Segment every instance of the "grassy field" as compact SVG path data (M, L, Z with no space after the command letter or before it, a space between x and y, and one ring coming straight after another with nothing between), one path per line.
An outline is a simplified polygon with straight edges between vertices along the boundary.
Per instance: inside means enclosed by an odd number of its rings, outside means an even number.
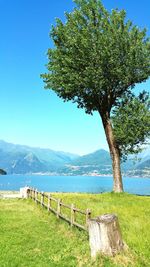
M14 199L0 199L0 267L60 267L88 267L92 266L117 267L121 267L125 266L132 267L146 267L150 266L150 197L135 196L126 194L117 194L110 193L97 195L91 194L53 194L57 197L61 197L64 203L73 203L79 208L84 209L91 208L93 217L106 213L114 213L118 215L124 241L128 246L127 250L112 258L105 257L100 254L95 261L91 261L88 237L87 233L71 227L65 222L56 218L52 213L48 214L46 210L35 204L32 200Z

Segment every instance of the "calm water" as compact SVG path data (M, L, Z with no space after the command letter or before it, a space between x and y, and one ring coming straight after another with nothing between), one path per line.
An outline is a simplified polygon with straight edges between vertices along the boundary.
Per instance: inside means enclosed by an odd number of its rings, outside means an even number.
M56 192L82 192L97 193L109 191L112 191L113 181L112 177L102 177L80 176L50 176L30 175L0 175L0 190L18 190L26 185L37 188L37 189L43 191ZM150 195L150 178L133 178L123 177L124 186L124 190L129 193L145 195Z

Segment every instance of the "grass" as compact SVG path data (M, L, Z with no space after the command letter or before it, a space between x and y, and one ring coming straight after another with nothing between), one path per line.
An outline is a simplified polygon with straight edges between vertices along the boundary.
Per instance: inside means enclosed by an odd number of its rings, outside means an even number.
M115 194L111 193L95 195L93 194L62 194L54 194L55 197L62 199L64 203L69 204L74 203L79 208L84 210L89 207L92 211L92 217L107 213L114 213L118 215L124 241L128 246L127 250L114 257L110 258L100 255L95 260L91 260L87 233L71 227L67 223L62 220L58 220L54 214L50 213L48 214L46 210L35 204L32 200L14 199L0 199L0 267L69 267L118 267L146 267L150 266L150 250L149 246L150 242L150 197L137 196L126 194Z

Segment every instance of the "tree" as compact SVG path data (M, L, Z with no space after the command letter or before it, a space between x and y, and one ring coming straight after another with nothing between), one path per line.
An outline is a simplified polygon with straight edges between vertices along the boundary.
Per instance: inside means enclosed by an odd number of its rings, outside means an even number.
M41 75L46 84L45 88L54 90L57 95L65 101L71 101L77 104L79 108L84 108L86 113L91 114L95 111L98 111L102 120L112 160L114 183L114 192L122 192L123 188L120 165L120 156L119 147L115 139L111 119L111 112L116 106L125 94L133 89L136 83L140 83L146 80L150 75L150 41L146 37L146 30L140 30L129 21L126 20L126 11L113 10L109 13L99 0L75 0L76 6L71 14L66 13L66 22L63 23L60 19L56 19L56 25L51 28L51 37L54 42L54 48L48 49L48 62L47 66L48 72Z
M144 91L138 95L140 96L136 96L132 93L129 94L122 99L120 104L113 110L112 114L112 118L113 129L115 137L116 142L119 148L121 158L124 162L126 160L128 155L136 154L142 151L143 145L149 144L150 134L150 101L149 94L145 91Z

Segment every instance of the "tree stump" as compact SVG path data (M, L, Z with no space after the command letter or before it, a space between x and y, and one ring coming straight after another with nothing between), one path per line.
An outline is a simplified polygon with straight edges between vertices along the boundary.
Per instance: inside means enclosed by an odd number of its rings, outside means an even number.
M121 233L117 216L113 214L105 214L103 215L98 217L94 219L89 219L88 223L89 227L89 239L91 251L91 257L95 257L98 252L100 253L100 252L107 255L112 256L116 254L120 251L123 250L124 245L122 240Z

